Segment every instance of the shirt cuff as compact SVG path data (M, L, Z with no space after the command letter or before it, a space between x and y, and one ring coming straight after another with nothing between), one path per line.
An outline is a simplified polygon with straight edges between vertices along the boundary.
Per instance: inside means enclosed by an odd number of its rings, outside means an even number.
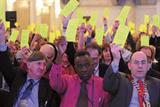
M5 52L7 49L7 45L5 44L0 44L0 52Z
M112 69L114 73L117 73L119 68L119 65L116 64L112 62L111 65Z

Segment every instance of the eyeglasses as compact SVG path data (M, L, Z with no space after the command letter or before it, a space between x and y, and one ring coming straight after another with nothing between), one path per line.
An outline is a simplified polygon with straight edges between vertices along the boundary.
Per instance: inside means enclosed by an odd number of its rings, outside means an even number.
M140 61L136 60L135 60L131 63L138 65L142 64L141 65L147 64L147 61L145 60Z

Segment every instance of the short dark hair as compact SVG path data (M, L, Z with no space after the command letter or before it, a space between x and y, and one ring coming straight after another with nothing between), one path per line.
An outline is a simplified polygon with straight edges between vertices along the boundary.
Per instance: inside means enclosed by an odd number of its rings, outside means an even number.
M47 62L47 58L42 52L38 51L33 51L31 55L29 57L27 61L29 62L41 60L46 60Z
M78 57L87 55L90 56L89 52L88 52L85 50L80 50L75 53L75 57L73 58L77 58Z
M97 43L91 43L87 45L85 49L86 49L86 50L90 48L98 50L98 54L101 55L102 51L100 47Z

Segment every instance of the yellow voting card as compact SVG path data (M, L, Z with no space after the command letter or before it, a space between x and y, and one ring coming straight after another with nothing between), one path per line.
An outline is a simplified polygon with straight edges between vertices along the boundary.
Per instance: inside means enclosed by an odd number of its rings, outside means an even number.
M62 10L61 13L62 15L67 17L68 15L76 9L79 4L80 3L76 0L70 0L67 4Z
M121 25L119 26L114 38L113 43L118 44L116 45L120 45L121 48L123 48L126 42L127 36L128 38L129 28L128 27L124 25Z
M5 4L6 0L0 0L0 19L3 21L5 21L5 7L6 5Z
M153 18L153 25L154 25L160 28L160 15L155 15L151 18Z
M109 9L107 8L105 8L104 11L103 15L104 13L104 17L108 18L109 14Z
M125 25L125 23L131 8L130 6L124 6L121 11L120 14L116 20L119 20L120 22L120 24Z
M76 38L77 26L78 28L79 23L78 19L71 19L69 22L66 32L66 40L70 42L75 42Z
M145 32L146 34L147 30L147 27L143 24L140 25L138 30L140 31L138 32Z
M9 21L5 21L4 23L5 29L11 28L10 27L10 22Z
M150 20L150 19L149 15L144 15L144 23L145 25L149 24Z
M149 36L143 35L141 37L141 46L149 46Z
M32 32L34 32L35 28L35 24L34 23L29 25L25 28L28 30Z
M80 9L79 8L76 12L76 16L78 20L79 18L79 23L80 25L83 21L83 11Z
M12 29L12 32L10 38L9 36L9 41L15 42L17 38L19 31L16 29Z
M49 42L51 43L55 43L54 42L56 38L56 33L54 32L50 32L49 38Z
M29 47L28 40L29 42L29 35L30 31L28 30L22 30L21 36L21 40L20 45L21 48L25 46L28 47Z
M94 11L91 15L91 17L89 21L89 25L90 23L93 27L97 24L97 20L98 16L97 11Z
M98 45L102 45L103 41L104 31L104 27L99 27L101 28L96 28L96 34L95 39Z
M36 24L36 27L35 32L41 34L41 35L43 38L47 38L48 34L48 25L46 24Z

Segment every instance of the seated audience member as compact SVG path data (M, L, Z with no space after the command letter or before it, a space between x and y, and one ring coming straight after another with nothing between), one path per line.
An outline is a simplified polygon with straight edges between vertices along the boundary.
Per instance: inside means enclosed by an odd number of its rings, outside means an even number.
M48 58L46 67L47 73L46 71L45 77L49 78L48 77L48 75L50 70L52 66L52 63L54 63L54 61L57 55L55 54L57 54L57 50L55 46L53 44L49 43L42 45L40 49L40 53L41 52Z
M89 52L91 58L92 58L94 70L93 69L93 74L96 76L103 77L108 67L106 64L100 62L101 56L101 51L102 51L100 47L99 48L98 44L94 43L91 43L86 46L86 51Z
M92 61L92 60L88 52L81 50L82 51L78 51L75 55L75 69L77 73L78 74L72 75L64 75L62 74L62 70L60 66L61 62L61 58L60 56L65 52L61 51L58 53L60 53L58 59L56 59L56 64L53 65L49 75L50 83L51 87L58 92L59 95L61 95L61 102L60 107L107 107L108 101L108 93L106 92L104 92L102 84L102 78L95 76L92 75L93 70ZM58 50L63 50L62 48Z
M44 75L46 71L46 67L47 59L41 52L37 51L33 52L29 57L27 60L27 71L24 71L24 69L19 69L14 67L11 63L9 57L7 45L6 46L4 35L4 27L3 23L0 23L0 67L0 71L3 74L6 81L10 88L10 90L8 100L6 104L5 103L5 107L56 107L60 106L58 104L59 99L58 96L55 91L52 90L47 79L43 78L43 74Z
M105 63L107 65L107 69L108 67L111 63L113 59L113 57L111 51L110 44L106 43L104 45L103 43L102 50L102 63ZM128 70L127 62L124 61L124 59L123 55L122 55L120 60L119 71L123 71L123 72L128 74L129 73L131 72ZM128 56L124 58L128 59L127 57L130 55L124 55L126 56ZM125 51L124 54L126 53ZM124 52L124 49L123 50Z
M61 64L62 74L67 74L71 75L75 74L75 71L73 67L70 63L68 59L68 57L66 53L65 52L62 56L62 63Z
M148 60L151 64L151 68L150 69L147 73L149 75L153 77L159 78L160 80L160 70L159 72L160 69L158 65L155 61L156 61L155 56L155 48L154 47L150 45L151 46L144 46L140 47L140 49L139 50L143 52L145 54L146 54Z
M160 105L160 80L155 78L150 77L146 75L150 68L151 64L148 60L146 55L143 52L139 51L136 52L132 55L130 60L128 64L128 67L131 72L131 74L130 75L126 75L119 72L118 70L120 59L120 49L117 45L111 44L111 51L113 56L113 60L111 64L107 70L104 77L104 81L103 86L104 86L104 90L110 93L109 107L159 107Z

